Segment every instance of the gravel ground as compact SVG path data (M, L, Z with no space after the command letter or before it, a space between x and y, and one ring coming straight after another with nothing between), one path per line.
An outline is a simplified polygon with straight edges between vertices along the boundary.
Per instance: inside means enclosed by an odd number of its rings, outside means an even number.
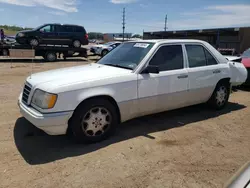
M210 187L221 187L236 171L242 165L250 159L250 94L248 90L235 92L231 95L229 104L224 110L215 112L200 105L140 118L122 124L115 136L98 144L86 145L73 144L66 136L49 136L37 129L22 117L17 106L17 98L22 89L25 78L33 72L83 64L91 61L96 58L92 56L92 60L77 59L64 62L48 63L41 63L38 58L35 65L29 61L13 60L12 65L10 60L0 60L0 176L0 187L14 188L31 187L79 187L90 188L95 187L114 188L153 187L158 188L165 187L189 187L193 188Z

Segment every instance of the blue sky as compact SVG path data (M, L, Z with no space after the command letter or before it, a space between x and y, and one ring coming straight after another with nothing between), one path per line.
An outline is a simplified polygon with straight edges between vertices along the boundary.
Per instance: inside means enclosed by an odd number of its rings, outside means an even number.
M186 1L180 0L0 0L0 24L16 25L20 26L35 27L44 23L66 23L83 25L89 33L90 31L107 32L122 32L122 8L126 7L126 32L141 33L144 31L156 31L163 30L164 26L164 19L166 14L168 14L168 30L192 29L209 28L243 26L250 26L250 0L211 0L207 1L199 0L190 0Z

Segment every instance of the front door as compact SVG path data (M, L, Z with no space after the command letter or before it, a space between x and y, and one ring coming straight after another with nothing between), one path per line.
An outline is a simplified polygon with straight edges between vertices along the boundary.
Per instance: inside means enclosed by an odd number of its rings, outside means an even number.
M182 45L165 45L159 47L152 59L150 60L149 65L154 65L159 67L159 74L138 74L138 89L139 111L139 115L145 115L177 108L185 106L187 101L186 95L188 87L188 73L185 67Z
M40 36L42 41L41 42L45 44L57 44L58 34L56 30L55 25L48 25L44 26L44 27L40 29L40 35L42 36Z

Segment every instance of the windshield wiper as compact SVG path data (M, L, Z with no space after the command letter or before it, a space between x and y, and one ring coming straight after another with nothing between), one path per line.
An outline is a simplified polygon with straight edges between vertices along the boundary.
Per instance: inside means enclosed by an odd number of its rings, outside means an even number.
M117 64L103 64L106 65L120 68L130 69L128 70L133 70L133 68L128 67Z

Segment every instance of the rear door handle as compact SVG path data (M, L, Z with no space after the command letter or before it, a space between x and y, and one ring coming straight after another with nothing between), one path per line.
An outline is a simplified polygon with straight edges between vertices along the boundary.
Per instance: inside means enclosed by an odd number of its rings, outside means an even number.
M179 79L187 78L189 76L187 75L179 75L178 78Z
M214 69L213 74L217 74L221 72L220 70L215 70Z

